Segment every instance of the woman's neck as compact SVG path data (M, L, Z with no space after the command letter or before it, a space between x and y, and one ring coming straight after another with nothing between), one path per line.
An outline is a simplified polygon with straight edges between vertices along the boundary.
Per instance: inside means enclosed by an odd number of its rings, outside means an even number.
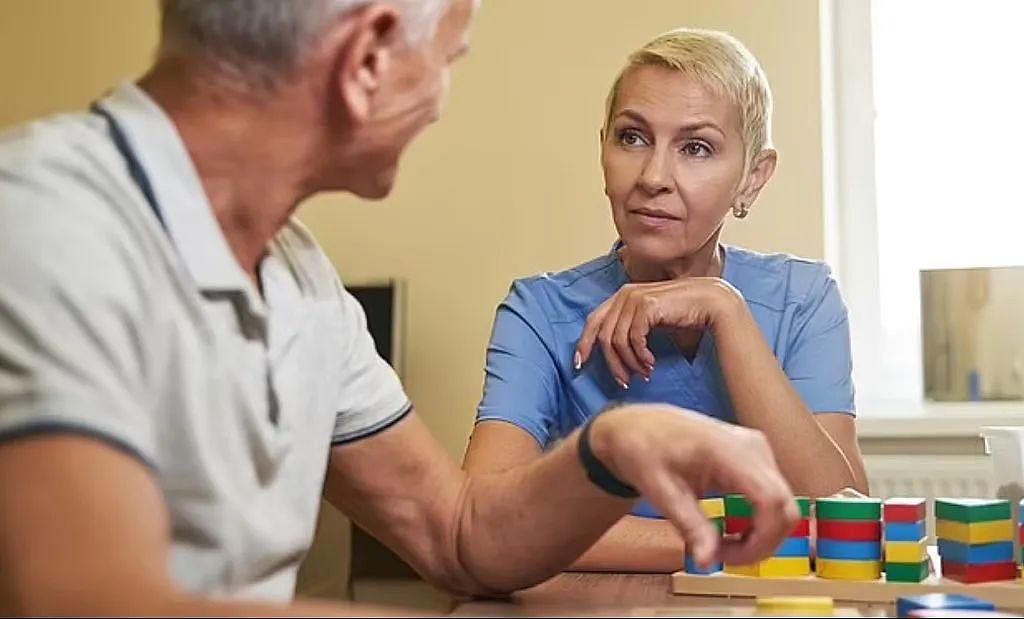
M632 253L627 244L619 251L625 270L631 281L638 282L647 282L662 281L695 277L722 277L724 269L724 252L716 234L706 244L693 253L667 262L655 262L644 260Z

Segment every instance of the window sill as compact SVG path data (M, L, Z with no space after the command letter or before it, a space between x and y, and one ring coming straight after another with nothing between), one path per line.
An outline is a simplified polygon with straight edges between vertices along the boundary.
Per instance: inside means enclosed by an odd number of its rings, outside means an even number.
M879 403L863 405L858 410L858 436L862 438L927 437L943 437L974 438L979 437L981 427L1003 425L1024 426L1024 401L1009 402L972 402L950 403L919 402L913 403Z

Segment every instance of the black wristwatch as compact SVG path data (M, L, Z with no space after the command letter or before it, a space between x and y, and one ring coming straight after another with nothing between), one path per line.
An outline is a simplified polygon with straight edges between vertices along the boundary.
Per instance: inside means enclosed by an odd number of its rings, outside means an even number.
M590 446L589 437L591 427L601 414L620 405L615 402L590 418L582 428L578 443L578 449L580 460L589 480L608 494L621 498L632 499L638 498L640 495L634 487L624 482L614 475L593 453Z

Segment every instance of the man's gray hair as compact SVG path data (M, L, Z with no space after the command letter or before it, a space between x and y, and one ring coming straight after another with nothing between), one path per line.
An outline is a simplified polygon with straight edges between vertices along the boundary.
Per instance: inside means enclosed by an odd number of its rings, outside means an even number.
M371 4L376 0L161 0L161 59L198 56L214 62L249 82L263 86L271 86L285 78L298 62L318 41L326 24L349 12ZM451 0L379 0L391 5L400 11L404 37L410 46L419 46L432 39L439 20Z

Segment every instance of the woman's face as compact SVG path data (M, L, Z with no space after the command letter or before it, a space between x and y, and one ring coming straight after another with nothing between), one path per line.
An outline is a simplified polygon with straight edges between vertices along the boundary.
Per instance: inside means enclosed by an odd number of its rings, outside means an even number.
M621 239L629 246L631 257L653 263L664 263L689 256L706 244L719 228L740 194L744 171L745 152L737 108L698 81L667 68L656 66L642 66L629 71L622 80L602 146L602 160L606 193L610 200L614 222Z

